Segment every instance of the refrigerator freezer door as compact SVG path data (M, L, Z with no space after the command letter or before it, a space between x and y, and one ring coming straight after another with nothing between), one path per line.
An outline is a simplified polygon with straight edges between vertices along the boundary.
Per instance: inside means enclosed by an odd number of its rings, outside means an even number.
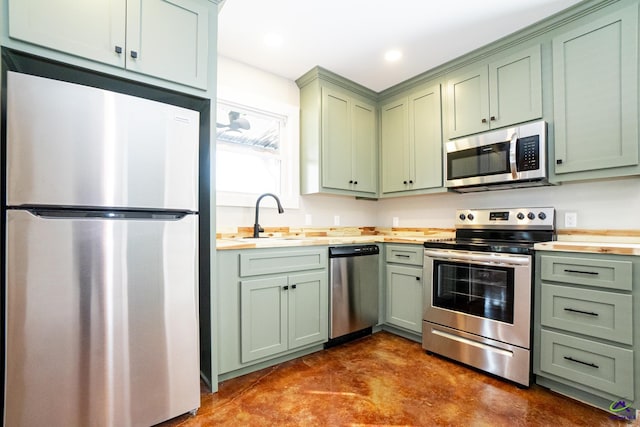
M7 202L9 206L32 205L77 206L156 209L198 210L198 168L199 112L144 99L85 86L13 72L7 72Z
M197 301L197 215L188 215L177 221L41 218L21 210L9 210L7 224L7 335L5 413L5 426L148 426L196 409L200 400Z

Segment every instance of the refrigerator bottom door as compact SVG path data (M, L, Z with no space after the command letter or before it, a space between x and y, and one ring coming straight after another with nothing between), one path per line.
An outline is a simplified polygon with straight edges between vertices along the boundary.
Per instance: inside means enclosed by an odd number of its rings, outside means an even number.
M5 422L6 426L149 426L198 408L200 404L197 296L197 217L191 214L177 221L146 220L50 219L34 216L25 211L9 210L7 214L6 287L7 304Z

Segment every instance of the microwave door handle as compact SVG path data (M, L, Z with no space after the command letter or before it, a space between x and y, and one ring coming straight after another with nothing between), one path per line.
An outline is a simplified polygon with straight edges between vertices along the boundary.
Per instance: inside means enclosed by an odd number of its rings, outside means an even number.
M518 175L516 160L516 151L518 135L515 131L511 137L510 144L509 156L510 168L511 174L513 179L517 179Z

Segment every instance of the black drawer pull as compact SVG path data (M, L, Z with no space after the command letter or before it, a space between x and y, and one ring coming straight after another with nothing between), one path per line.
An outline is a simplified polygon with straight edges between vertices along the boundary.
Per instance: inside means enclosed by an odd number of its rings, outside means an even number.
M293 288L291 289L296 289L297 288L297 284L296 286L295 284L291 286Z
M596 368L599 368L599 366L593 363L585 362L578 360L568 356L564 356L564 359L577 363Z
M287 286L283 286L284 291L285 290L288 290L290 288Z
M577 270L565 269L564 271L568 273L575 273L591 275L598 275L599 273L600 272L588 271L583 271Z
M593 316L599 316L599 314L594 312L590 312L579 310L574 309L570 308L564 308L565 311L567 311L582 314Z

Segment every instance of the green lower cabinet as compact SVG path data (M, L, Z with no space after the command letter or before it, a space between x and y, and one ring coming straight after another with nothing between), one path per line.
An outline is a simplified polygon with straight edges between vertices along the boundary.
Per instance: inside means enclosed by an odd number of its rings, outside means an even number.
M394 265L387 265L386 280L387 287L386 316L386 322L418 333L422 333L422 304L423 300L422 273L422 269L417 267L409 267Z
M623 400L633 408L640 407L640 382L636 377L640 372L640 330L634 317L640 303L640 257L624 255L551 251L536 251L534 307L534 338L533 365L537 384L606 410L613 403Z
M310 344L326 341L328 336L328 296L327 277L325 273L307 273L294 275L244 280L240 282L241 294L240 300L241 326L241 361L245 363L260 359Z
M217 276L215 297L217 313L217 337L213 351L217 352L219 381L242 375L311 352L321 350L328 337L328 250L325 245L301 248L286 247L263 249L217 250Z

